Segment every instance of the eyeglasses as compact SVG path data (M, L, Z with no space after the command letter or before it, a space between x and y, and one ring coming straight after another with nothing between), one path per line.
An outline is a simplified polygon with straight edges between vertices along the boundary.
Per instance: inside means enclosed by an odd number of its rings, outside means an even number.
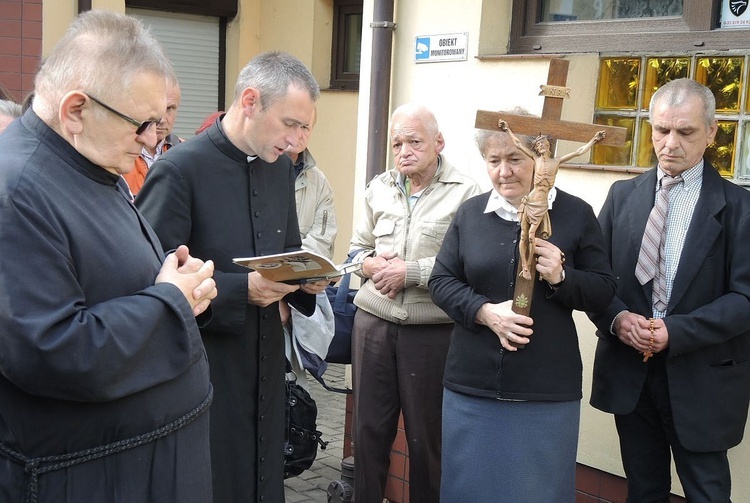
M140 135L147 131L150 126L160 123L163 119L153 120L149 120L141 122L126 115L116 110L89 94L86 95L93 101L114 114L133 125L136 126L136 135Z

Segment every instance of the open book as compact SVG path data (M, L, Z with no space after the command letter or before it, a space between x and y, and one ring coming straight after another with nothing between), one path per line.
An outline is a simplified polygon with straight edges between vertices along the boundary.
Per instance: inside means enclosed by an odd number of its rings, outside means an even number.
M333 279L355 271L361 268L361 264L345 263L337 266L327 258L310 251L303 250L278 254L254 257L238 258L233 259L234 263L257 271L266 279L279 282L302 283Z

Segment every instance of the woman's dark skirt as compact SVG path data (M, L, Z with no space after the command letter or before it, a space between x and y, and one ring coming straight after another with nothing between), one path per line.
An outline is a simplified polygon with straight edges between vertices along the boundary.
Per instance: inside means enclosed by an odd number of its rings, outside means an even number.
M443 401L443 418L441 503L573 503L575 499L575 471L580 415L580 401L550 402L520 401L505 401L462 394L445 389Z

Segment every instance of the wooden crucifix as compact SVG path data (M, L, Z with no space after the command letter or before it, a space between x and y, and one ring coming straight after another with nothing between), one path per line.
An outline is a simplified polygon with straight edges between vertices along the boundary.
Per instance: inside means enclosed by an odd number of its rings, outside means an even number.
M475 128L508 132L512 139L516 140L514 133L537 136L533 152L517 143L520 149L535 160L536 169L543 167L549 173L535 173L532 191L520 207L522 232L519 248L521 258L518 265L512 308L514 312L529 316L536 276L536 257L533 244L534 236L546 239L552 234L547 214L547 194L553 184L559 164L586 152L597 142L604 145L621 146L626 142L626 128L570 122L560 120L563 100L570 93L566 85L569 61L561 59L551 59L547 84L541 86L540 95L545 95L542 118L505 113L477 110ZM550 158L554 150L554 141L548 137L588 143L574 152L558 158Z

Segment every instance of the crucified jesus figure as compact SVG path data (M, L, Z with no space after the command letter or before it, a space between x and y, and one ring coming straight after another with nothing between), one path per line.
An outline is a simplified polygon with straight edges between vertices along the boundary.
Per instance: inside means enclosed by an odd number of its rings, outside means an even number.
M548 213L549 204L548 200L549 192L554 184L559 165L590 150L596 142L605 138L605 131L598 131L590 141L575 151L556 158L550 156L550 144L548 136L540 134L534 141L531 150L510 130L506 121L499 119L498 124L499 129L507 133L518 149L534 160L534 167L533 186L530 192L524 196L518 209L521 225L521 236L519 244L519 251L522 268L520 274L525 280L530 280L532 276L529 265L532 261L535 254L535 245L534 240L538 231L543 239L548 239L551 235L552 231Z

